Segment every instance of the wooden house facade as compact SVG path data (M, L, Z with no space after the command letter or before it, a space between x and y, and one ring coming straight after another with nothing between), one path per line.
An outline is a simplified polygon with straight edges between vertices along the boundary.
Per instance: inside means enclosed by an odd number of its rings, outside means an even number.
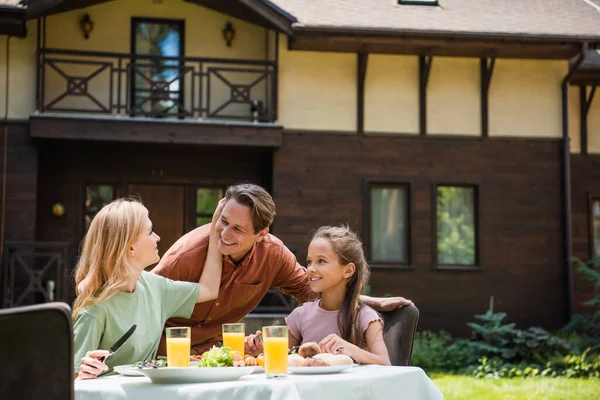
M149 208L163 253L178 237L208 220L215 202L229 184L252 181L270 190L278 210L272 231L304 262L311 232L323 224L347 223L362 236L372 270L370 288L372 295L400 295L413 299L421 310L420 328L466 333L465 321L485 310L492 294L498 308L521 326L562 327L593 290L578 279L568 258L600 254L600 102L593 97L600 78L600 8L582 0L525 2L518 8L493 0L337 0L319 1L297 0L30 0L25 3L8 0L0 3L0 114L3 118L2 187L2 306L52 298L69 300L74 293L68 278L88 223L103 204L119 196L138 194ZM285 313L290 304L273 292L263 302L256 313ZM37 261L25 269L26 256L50 254L63 265L62 278L53 278L52 261Z

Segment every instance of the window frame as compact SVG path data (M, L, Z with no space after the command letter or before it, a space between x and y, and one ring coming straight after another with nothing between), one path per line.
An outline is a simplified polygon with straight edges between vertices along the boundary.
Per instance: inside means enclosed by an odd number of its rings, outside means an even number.
M365 180L363 197L364 201L363 219L364 223L363 228L363 240L365 255L371 268L375 269L379 268L384 269L414 269L413 250L414 237L413 236L414 216L412 190L413 183L410 179L388 178L370 178ZM406 190L406 202L405 219L407 226L406 242L407 262L389 260L381 261L372 261L372 255L371 238L372 230L371 209L372 205L371 198L371 188L402 188Z
M178 26L180 36L179 55L180 59L185 59L186 20L177 18L134 17L133 15L130 20L130 53L132 56L133 62L137 61L136 34L136 25L140 23L169 24ZM136 89L135 80L135 72L132 72L132 77L129 86L130 91L129 100L131 107L135 104ZM179 91L178 102L185 107L185 76L182 75L180 79L180 89ZM183 118L182 114L182 107L175 107L173 108L179 111L171 117ZM181 62L179 66L180 73L185 67L185 62ZM132 109L130 114L134 115L136 114L136 110Z
M593 208L595 200L596 201L600 202L600 195L595 195L589 192L588 197L588 229L589 257L587 258L591 259L595 257L596 251L595 253L594 227L593 220L594 212Z
M408 5L429 6L439 6L439 1L437 0L430 1L424 0L418 1L420 0L398 0L398 4L401 5Z
M481 237L482 226L481 219L481 197L482 187L481 183L472 181L468 182L462 181L434 181L432 184L432 205L431 209L432 231L432 238L431 242L432 252L432 265L433 269L440 270L473 271L483 271ZM475 251L475 261L473 265L455 264L440 264L438 261L438 231L437 200L437 188L440 186L447 186L463 188L470 188L474 189L474 203Z
M201 184L188 185L188 195L185 197L188 203L186 207L187 213L186 220L188 225L186 228L186 233L197 228L196 223L196 218L199 216L207 216L212 218L212 214L208 215L201 215L197 214L197 189L217 189L221 190L224 196L228 185L208 184L205 185Z
M81 219L78 224L81 234L79 235L82 239L86 235L87 231L85 227L85 218L88 214L86 211L86 207L85 203L87 196L87 187L92 185L99 186L111 186L113 189L113 199L110 201L113 201L119 198L119 185L115 182L112 181L108 182L94 181L84 181L82 185L81 190L80 213Z

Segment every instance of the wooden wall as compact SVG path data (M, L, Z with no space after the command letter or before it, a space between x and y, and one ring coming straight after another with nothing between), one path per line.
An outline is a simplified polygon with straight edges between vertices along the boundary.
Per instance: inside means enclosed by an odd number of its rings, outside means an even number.
M589 260L592 255L592 248L590 226L590 196L600 197L600 155L591 155L571 154L571 181L573 241L573 255L583 260ZM590 299L593 295L593 286L588 282L580 280L575 272L575 294L574 299L576 312L584 311L585 307L581 303Z
M491 295L495 295L497 310L508 312L509 319L523 326L541 325L547 328L558 328L566 322L567 311L565 271L563 255L561 180L561 143L557 140L493 139L454 139L343 135L294 132L284 132L284 144L274 157L274 190L278 213L276 220L278 236L304 261L311 232L322 225L347 222L362 235L366 232L363 219L364 183L367 178L387 178L412 182L413 241L411 245L414 269L406 270L382 269L372 270L372 295L402 295L415 301L421 311L420 329L446 329L458 334L468 333L466 322L473 320L473 315L485 312ZM432 187L434 181L480 184L482 259L480 271L442 271L432 269Z
M261 184L267 187L271 186L272 151L256 148L124 143L126 144L85 141L51 140L40 140L39 148L40 158L37 234L39 240L56 240L71 242L73 257L83 235L83 224L82 215L85 185L89 183L104 183L116 185L118 196L126 195L128 183L156 184L213 185L224 186L243 181L249 181ZM51 212L52 204L58 200L64 203L66 212L62 218L55 218Z
M0 123L2 139L2 151L0 151L0 166L4 167L6 162L7 174L5 221L5 240L35 240L36 202L36 193L38 178L38 155L37 150L29 135L29 122L8 122L7 160L4 159L4 125ZM2 173L0 171L0 186L3 179Z

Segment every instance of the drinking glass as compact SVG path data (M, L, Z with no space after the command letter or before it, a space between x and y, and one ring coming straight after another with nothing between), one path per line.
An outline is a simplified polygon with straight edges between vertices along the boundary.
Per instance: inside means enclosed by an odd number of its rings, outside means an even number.
M167 360L168 367L190 367L191 336L191 332L190 327L174 327L166 329Z
M230 348L230 350L239 352L242 357L244 356L244 349L245 327L244 323L234 323L230 324L223 324L222 326L223 346Z
M288 326L268 326L263 328L263 346L265 358L265 373L267 378L281 378L287 376L288 366L288 353L289 349L288 336Z

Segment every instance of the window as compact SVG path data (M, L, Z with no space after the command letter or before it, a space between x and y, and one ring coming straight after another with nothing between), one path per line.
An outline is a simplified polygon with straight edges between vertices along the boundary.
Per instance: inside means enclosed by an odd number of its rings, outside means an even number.
M592 257L600 257L600 198L592 198L591 205L591 216L590 214L591 222L591 229L590 229L592 237Z
M155 117L163 117L172 116L183 111L183 82L184 68L178 60L157 58L140 58L135 60L132 66L133 77L132 82L132 104L133 114L137 114ZM176 20L140 18L132 18L132 51L135 55L165 57L184 57L184 20Z
M477 211L477 187L468 185L436 185L435 190L436 227L437 233L435 259L440 266L474 266L478 263Z
M196 188L195 205L195 228L211 222L213 214L219 201L224 195L224 190L221 188L203 188Z
M84 220L84 233L88 230L92 220L100 209L115 199L115 191L114 186L110 185L96 184L90 184L85 186Z
M409 185L403 184L371 183L368 187L368 221L369 231L367 236L369 253L368 257L372 265L410 264L409 237Z
M398 0L398 4L403 5L420 5L433 6L437 6L439 1L435 0Z

